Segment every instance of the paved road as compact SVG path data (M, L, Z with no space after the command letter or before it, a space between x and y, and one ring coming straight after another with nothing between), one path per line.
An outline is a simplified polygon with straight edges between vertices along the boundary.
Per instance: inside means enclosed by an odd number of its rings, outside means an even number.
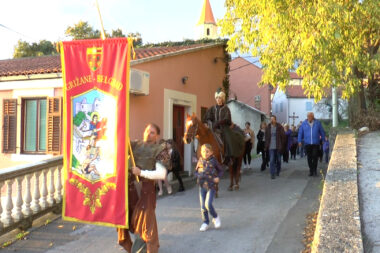
M362 223L364 235L363 234L364 242L364 248L367 252L380 253L380 177L380 131L369 133L360 138L358 142L358 158L359 180L359 191Z
M160 242L160 252L167 253L188 253L219 252L229 253L252 252L299 252L303 249L302 238L302 233L305 226L305 218L308 213L315 211L318 207L318 197L320 193L320 185L321 177L307 177L308 171L305 158L294 161L291 161L283 166L283 171L279 177L274 180L270 179L268 171L259 172L259 160L254 160L254 169L243 173L241 186L239 191L227 192L228 179L226 178L221 181L220 197L214 203L216 209L222 220L222 226L220 230L211 229L206 232L198 232L201 224L198 191L197 187L189 188L184 193L179 193L159 199L157 206L157 214ZM116 242L116 229L71 223L57 220L32 232L26 240L22 240L2 250L6 252L22 252L26 253L39 252L57 253L66 252L100 252L104 253L123 252ZM319 168L325 168L326 164L322 164ZM74 231L72 226L76 226Z

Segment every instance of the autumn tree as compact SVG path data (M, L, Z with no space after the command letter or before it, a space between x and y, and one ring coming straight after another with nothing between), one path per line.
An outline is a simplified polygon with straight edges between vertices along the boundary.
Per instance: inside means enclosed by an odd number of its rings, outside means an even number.
M303 84L306 94L312 95L319 101L325 94L326 88L333 86L342 88L343 96L347 97L362 89L364 82L368 85L368 103L371 108L375 106L376 97L379 93L378 84L380 65L380 0L325 0L321 1L289 0L225 0L226 12L224 17L220 22L222 35L229 36L228 51L250 52L254 56L258 56L263 67L262 83L269 83L284 89L289 83L289 71L294 71L303 78Z
M30 43L25 41L19 40L14 48L13 58L30 57L35 56L52 55L57 54L56 48L52 42L46 40L42 40L37 43L38 42Z

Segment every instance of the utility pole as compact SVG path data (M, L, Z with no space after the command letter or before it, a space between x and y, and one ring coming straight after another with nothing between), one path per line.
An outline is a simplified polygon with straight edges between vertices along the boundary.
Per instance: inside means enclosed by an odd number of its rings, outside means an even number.
M336 87L333 86L332 89L332 125L333 127L337 127L338 125L338 109L337 98L337 94Z

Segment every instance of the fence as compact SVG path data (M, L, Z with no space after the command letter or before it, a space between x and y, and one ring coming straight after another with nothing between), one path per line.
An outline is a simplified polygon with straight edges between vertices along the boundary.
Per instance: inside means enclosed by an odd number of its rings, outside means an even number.
M59 212L61 209L63 181L62 174L63 159L61 155L50 159L30 164L13 167L0 170L0 236L16 228L26 229L31 226L34 220L49 212Z

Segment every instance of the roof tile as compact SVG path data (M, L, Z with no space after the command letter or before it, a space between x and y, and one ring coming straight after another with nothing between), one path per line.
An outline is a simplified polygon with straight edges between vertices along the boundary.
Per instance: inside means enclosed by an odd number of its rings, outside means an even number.
M52 73L61 73L61 63L59 54L54 56L29 57L14 59L0 60L0 77L8 76L25 75L39 74ZM202 44L192 44L194 45L180 46L167 47L145 48L141 48L135 49L136 55L135 60L138 60L160 55L164 55L170 53L178 52L189 49L199 47L204 45Z

